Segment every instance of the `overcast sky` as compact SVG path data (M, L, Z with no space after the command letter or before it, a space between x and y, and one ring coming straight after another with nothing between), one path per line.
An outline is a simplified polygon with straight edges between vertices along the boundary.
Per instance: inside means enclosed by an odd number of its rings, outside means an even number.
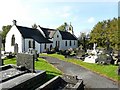
M12 21L13 19L17 20L17 25L23 26L30 27L35 23L43 27L52 28L56 28L65 22L66 22L69 24L71 22L73 26L75 34L77 37L80 33L81 32L89 32L98 21L101 21L114 18L115 16L117 19L118 15L118 1L116 0L99 0L101 1L95 0L73 0L51 0L0 0L0 30L2 30L2 26L5 25L12 25Z

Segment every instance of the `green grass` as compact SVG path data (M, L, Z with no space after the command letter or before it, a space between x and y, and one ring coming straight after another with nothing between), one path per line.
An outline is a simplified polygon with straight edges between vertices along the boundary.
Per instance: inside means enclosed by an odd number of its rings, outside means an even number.
M53 78L53 77L58 75L62 75L62 72L56 68L52 65L50 64L45 60L41 58L38 58L38 61L35 61L35 69L38 70L45 70L47 74L48 78L49 79Z
M4 59L4 63L5 65L8 64L16 64L16 58L11 58L13 59Z
M70 59L66 58L62 55L56 54L46 54L48 55L44 54L40 54L43 55L50 56L55 58L59 58L58 59L73 63L83 67L87 69L97 73L103 76L105 76L111 79L116 81L120 80L120 76L117 75L118 66L112 65L105 65L95 64L87 63L77 59Z
M38 58L38 61L35 61L35 69L38 70L45 70L47 75L47 80L48 80L58 75L62 75L62 72L56 68L52 65L50 64L45 60L41 58ZM13 59L5 59L4 62L5 65L10 64L15 64L16 66L16 58L11 58Z

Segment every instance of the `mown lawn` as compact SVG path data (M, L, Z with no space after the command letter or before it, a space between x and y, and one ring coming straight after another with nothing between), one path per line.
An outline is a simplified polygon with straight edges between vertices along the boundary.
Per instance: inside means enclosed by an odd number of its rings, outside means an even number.
M103 76L105 76L113 80L118 81L119 80L120 82L120 76L117 75L118 66L112 65L103 65L95 64L87 63L77 59L72 59L68 58L70 59L64 57L63 55L55 54L40 54L43 55L50 56L55 58L59 58L58 59L73 63L81 66L87 69L97 73Z
M54 66L50 64L45 60L41 58L38 58L38 61L35 61L35 69L38 70L45 70L47 74L47 78L48 80L58 75L62 75L62 72L54 67ZM11 58L13 59L5 59L4 62L5 66L7 64L15 64L16 66L16 58Z

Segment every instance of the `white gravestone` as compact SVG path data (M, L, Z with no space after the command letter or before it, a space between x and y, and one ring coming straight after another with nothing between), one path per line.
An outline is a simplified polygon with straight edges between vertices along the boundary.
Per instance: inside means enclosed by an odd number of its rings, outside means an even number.
M91 50L91 55L89 55L89 56L85 58L84 62L92 63L96 63L96 59L98 58L96 48L97 44L95 42L94 44L92 52Z

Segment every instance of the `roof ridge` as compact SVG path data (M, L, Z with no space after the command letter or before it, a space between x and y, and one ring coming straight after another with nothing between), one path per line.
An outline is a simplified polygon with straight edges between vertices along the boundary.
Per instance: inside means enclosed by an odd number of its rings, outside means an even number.
M42 27L39 25L40 28L51 30L57 31L58 30L54 29Z
M24 28L33 29L34 31L35 28L23 26L19 26L17 25L15 26ZM38 30L37 28L36 30Z

